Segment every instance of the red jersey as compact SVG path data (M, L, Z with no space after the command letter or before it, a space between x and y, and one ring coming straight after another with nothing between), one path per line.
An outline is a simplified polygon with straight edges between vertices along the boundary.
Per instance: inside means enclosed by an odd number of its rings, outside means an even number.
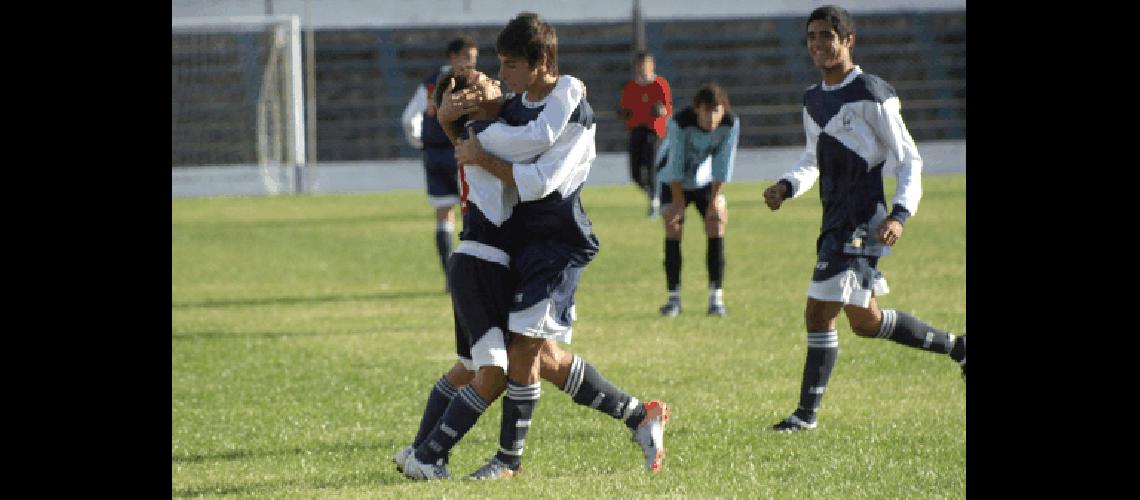
M631 111L631 117L626 123L629 130L641 125L647 125L655 131L658 137L665 137L667 119L673 110L670 86L662 76L656 76L654 81L643 86L631 79L625 84L620 101L620 107ZM652 110L657 103L664 103L666 110L665 116L653 117Z

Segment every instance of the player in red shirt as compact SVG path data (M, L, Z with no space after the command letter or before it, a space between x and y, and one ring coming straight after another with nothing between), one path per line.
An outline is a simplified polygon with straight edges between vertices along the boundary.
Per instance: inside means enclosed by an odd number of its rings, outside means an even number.
M650 202L649 215L652 219L658 214L659 204L659 194L656 189L654 160L659 138L664 138L666 131L666 123L673 110L671 90L666 79L655 74L655 64L653 56L647 52L642 51L635 54L633 62L634 77L624 85L620 101L619 117L625 121L630 132L629 153L631 178L646 192Z

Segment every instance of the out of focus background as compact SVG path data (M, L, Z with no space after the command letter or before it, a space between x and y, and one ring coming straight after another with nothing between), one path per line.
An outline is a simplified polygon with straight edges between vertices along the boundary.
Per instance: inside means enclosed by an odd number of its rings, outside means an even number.
M699 84L714 80L726 89L742 125L736 180L772 179L789 167L804 144L801 111L802 90L820 79L805 49L804 20L811 9L831 2L845 7L855 16L857 36L853 57L857 65L893 84L903 103L902 114L925 159L927 174L964 173L966 128L966 9L964 0L791 1L741 2L725 0L586 0L573 2L489 0L172 0L172 196L249 195L296 193L366 192L423 188L420 153L404 139L399 116L419 83L443 63L446 43L461 34L472 36L479 44L478 70L497 75L495 37L507 21L523 10L538 12L559 31L559 70L584 80L598 120L597 147L599 154L589 182L605 184L628 182L626 128L614 115L623 83L630 78L632 53L641 47L655 55L658 74L670 81L677 110L686 106Z

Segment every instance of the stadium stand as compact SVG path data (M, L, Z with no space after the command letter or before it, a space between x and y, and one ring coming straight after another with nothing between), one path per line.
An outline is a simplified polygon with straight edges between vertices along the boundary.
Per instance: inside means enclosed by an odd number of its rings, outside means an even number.
M479 69L494 74L498 66L493 45L500 26L454 27L435 26L392 29L326 29L315 32L317 125L316 142L318 161L358 161L418 157L418 153L405 143L398 119L417 82L444 60L443 47L449 39L462 34L472 35L480 45ZM726 89L742 121L741 148L803 144L800 108L803 89L820 79L804 49L803 18L799 16L743 19L647 21L646 28L647 48L655 55L658 73L669 79L677 106L685 105L702 82L714 79ZM966 139L966 11L868 13L858 17L854 59L865 70L892 82L903 102L902 113L916 141ZM217 44L215 59L229 61L228 66L195 83L211 98L193 102L178 91L173 96L173 166L196 165L250 154L235 147L208 153L198 146L251 127L228 110L253 105L250 94L257 89L232 85L249 79L243 73L248 58L258 56L265 48L240 38ZM627 139L623 124L614 115L622 83L628 78L633 35L631 22L607 23L555 24L560 38L560 70L584 79L598 120L597 145L599 152L625 151ZM174 36L175 72L179 61L178 36Z

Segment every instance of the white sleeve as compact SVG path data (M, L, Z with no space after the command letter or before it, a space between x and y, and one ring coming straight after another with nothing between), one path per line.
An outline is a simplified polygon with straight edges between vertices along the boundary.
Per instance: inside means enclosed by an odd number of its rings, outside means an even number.
M422 130L423 114L427 107L427 94L426 87L422 84L418 85L415 93L404 109L402 114L401 121L406 140L414 147L418 149L422 149Z
M571 76L565 75L560 77L547 99L545 106L538 117L525 125L512 127L504 123L493 124L478 135L480 142L487 151L495 150L497 155L509 161L518 161L522 158L528 159L533 158L550 148L556 141L566 127L570 117L578 106L584 95L584 86L580 80Z
M876 108L875 120L869 120L881 145L886 151L888 160L896 162L895 174L897 179L896 194L891 204L903 206L911 216L915 215L922 195L921 178L923 163L912 137L909 133L901 116L901 103L897 97L891 97Z
M575 124L566 128L551 148L546 151L534 163L513 163L513 176L518 189L520 200L524 202L542 199L556 190L562 190L564 195L577 188L585 179L590 164L596 156L595 143L596 126L588 128Z
M797 197L808 191L819 177L819 172L816 160L816 147L819 129L805 107L803 111L803 120L806 138L805 151L790 171L781 176L778 180L786 180L793 186L793 192L789 197Z

